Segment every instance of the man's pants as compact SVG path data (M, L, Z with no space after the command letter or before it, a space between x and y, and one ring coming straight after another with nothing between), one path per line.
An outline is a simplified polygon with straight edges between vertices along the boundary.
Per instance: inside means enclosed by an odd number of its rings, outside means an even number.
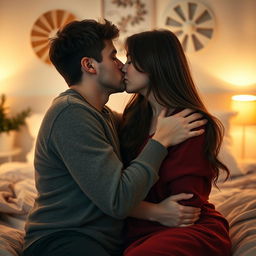
M28 248L23 252L23 256L97 256L110 256L110 254L95 240L86 235L79 232L73 231L69 231L59 231L44 237L35 242Z

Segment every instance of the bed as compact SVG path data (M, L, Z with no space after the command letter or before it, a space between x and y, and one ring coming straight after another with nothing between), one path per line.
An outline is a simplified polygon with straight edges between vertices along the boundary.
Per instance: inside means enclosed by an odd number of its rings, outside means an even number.
M226 134L220 155L222 159L229 167L231 172L231 176L229 180L223 183L222 176L217 188L213 187L210 197L210 201L215 204L216 208L226 217L230 224L230 235L233 247L233 256L256 256L256 160L242 167L232 154L230 149L231 145L228 130L229 120L233 113L229 112L221 113L215 113L222 121L226 128ZM27 158L28 162L13 162L0 165L0 256L20 256L23 240L25 219L33 203L37 193L35 188L33 162L33 146ZM42 115L33 115L27 122L32 137L36 137L37 132L41 121Z

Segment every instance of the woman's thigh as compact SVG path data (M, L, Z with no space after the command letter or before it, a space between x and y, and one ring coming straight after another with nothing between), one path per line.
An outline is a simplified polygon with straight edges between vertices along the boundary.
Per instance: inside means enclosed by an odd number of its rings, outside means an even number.
M67 256L73 255L80 256L110 256L104 248L95 240L84 234L78 232L72 231L61 231L49 235L39 240L30 246L23 254L23 256Z
M211 230L204 229L204 227L199 225L197 226L197 228L195 224L193 228L193 226L185 228L173 228L163 231L159 232L147 237L136 241L127 248L124 253L125 256L139 256L143 255L152 256L206 256L204 255L211 256L227 256L231 255L231 246L229 238L227 232L225 235L225 231L223 228L223 234L216 233Z

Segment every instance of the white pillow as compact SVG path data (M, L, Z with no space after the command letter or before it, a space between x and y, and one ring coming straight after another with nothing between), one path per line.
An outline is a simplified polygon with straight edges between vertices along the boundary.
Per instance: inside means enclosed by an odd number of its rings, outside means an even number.
M225 130L225 132L222 145L220 149L219 158L229 169L230 171L230 176L231 178L237 176L242 175L244 174L237 161L232 151L232 139L230 133L230 121L237 113L233 111L217 111L212 114L215 116L221 121L224 126ZM225 177L225 175L221 174L219 178L220 183Z
M31 163L19 162L7 162L0 165L0 180L3 180L11 182L16 183L22 180L27 179L34 179L34 168L32 164Z
M231 144L230 126L230 122L232 118L233 117L238 114L236 113L238 112L232 111L216 111L212 113L214 114L213 115L217 117L222 123L224 125L225 131L225 137L230 139L228 140L230 141L226 141Z
M39 131L41 124L42 121L44 116L44 113L34 113L26 119L26 123L31 136L32 136L33 140L33 145L31 149L28 153L26 157L28 162L33 162L34 160L34 156L35 146L37 135Z

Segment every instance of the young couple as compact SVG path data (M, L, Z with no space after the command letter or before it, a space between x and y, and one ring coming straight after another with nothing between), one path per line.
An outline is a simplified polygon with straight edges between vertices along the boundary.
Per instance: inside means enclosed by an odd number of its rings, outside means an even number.
M101 256L114 255L141 256L148 255L211 256L231 255L227 221L220 215L208 201L212 183L216 182L221 168L228 174L228 169L217 157L222 137L220 125L216 119L208 113L198 95L192 80L184 53L178 40L170 31L162 30L139 33L129 37L126 42L127 61L124 66L116 56L116 50L112 42L118 35L118 28L109 22L100 23L93 20L85 20L71 22L63 28L52 41L50 48L50 59L70 87L54 100L43 121L38 135L35 156L36 185L38 192L38 196L27 220L23 255L28 256L52 255ZM127 106L121 118L105 106L110 95L124 90L135 95Z

